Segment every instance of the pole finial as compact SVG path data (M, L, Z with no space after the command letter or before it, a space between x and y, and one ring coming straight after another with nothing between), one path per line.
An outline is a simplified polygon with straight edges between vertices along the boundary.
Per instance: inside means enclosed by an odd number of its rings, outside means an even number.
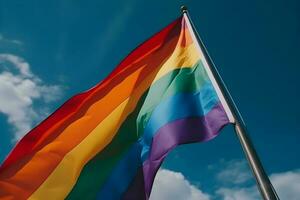
M187 10L187 6L183 5L182 4L181 8L180 8L182 13L187 13L188 9Z

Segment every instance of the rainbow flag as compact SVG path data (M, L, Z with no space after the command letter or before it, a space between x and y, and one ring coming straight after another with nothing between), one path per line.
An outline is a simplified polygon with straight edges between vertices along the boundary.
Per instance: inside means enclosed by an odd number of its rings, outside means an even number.
M43 200L52 199L101 199L105 200L124 199L148 199L156 173L169 151L181 144L211 140L216 136L222 127L233 121L232 115L205 59L187 16L184 15L153 36L130 53L107 78L94 87L87 91L74 96L66 102L56 111L21 139L4 162L0 168L0 199L39 199Z

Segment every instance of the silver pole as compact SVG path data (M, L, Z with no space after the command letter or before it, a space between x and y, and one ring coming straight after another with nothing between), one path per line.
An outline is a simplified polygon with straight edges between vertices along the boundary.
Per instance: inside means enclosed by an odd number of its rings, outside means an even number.
M185 13L188 18L201 48L206 59L219 87L224 96L227 103L235 119L235 123L234 125L236 134L240 142L244 152L249 164L257 183L258 188L264 200L279 200L275 190L272 185L261 163L259 158L249 137L247 133L246 125L245 124L240 113L237 108L227 88L218 72L203 43L191 19L186 6L181 6L181 10L184 15Z

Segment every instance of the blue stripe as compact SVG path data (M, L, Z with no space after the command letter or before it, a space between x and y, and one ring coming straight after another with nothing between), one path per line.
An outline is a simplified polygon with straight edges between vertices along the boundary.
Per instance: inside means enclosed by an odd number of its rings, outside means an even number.
M209 80L198 92L194 93L180 93L171 97L167 99L158 105L153 112L144 130L143 138L142 136L139 140L143 147L144 147L142 153L142 160L144 161L148 158L149 146L151 145L152 139L154 135L161 127L170 122L180 119L188 117L197 116L202 116L209 112L219 101L216 92Z
M215 91L209 80L198 92L192 93L180 93L170 97L161 102L154 110L144 130L144 134L137 142L132 145L128 151L124 153L124 157L119 161L104 185L98 193L97 195L97 199L121 199L122 194L126 191L137 172L138 168L148 157L152 139L156 132L164 125L175 120L190 117L200 117L206 115L213 107L219 103L219 100Z
M122 158L114 169L112 173L109 177L107 181L103 186L100 191L97 195L97 199L102 200L117 200L121 199L121 195L126 191L129 186L129 185L137 171L139 166L140 166L141 160L141 152L142 148L139 143L134 143L129 150L125 154L123 158Z

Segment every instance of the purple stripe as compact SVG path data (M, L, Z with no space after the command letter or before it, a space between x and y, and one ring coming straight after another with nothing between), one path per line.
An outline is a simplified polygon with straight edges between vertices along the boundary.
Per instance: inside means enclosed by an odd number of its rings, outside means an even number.
M125 195L127 199L136 199L137 193L144 193L146 199L148 199L150 195L154 179L157 172L164 159L169 152L178 145L188 143L196 142L207 141L217 136L219 132L229 121L221 104L217 104L207 115L200 117L188 118L177 120L167 124L158 130L153 139L149 157L144 163L143 168L143 175L137 175L134 181L131 185L127 191ZM140 189L141 178L144 178L144 183L145 189ZM139 181L139 184L134 183Z

